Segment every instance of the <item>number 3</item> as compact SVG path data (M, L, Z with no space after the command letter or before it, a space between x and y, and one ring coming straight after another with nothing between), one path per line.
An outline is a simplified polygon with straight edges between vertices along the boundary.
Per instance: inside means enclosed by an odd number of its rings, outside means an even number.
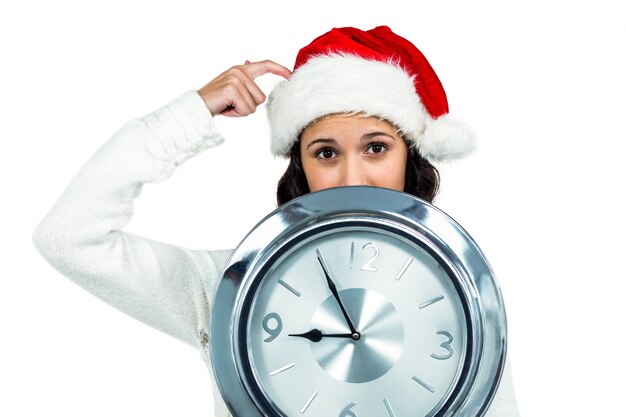
M437 331L436 334L446 336L447 340L444 342L440 344L440 346L447 350L447 354L443 355L438 355L434 353L429 356L433 357L435 359L440 360L444 360L448 359L452 356L453 352L453 348L451 346L452 340L453 342L453 337L449 332L445 331Z

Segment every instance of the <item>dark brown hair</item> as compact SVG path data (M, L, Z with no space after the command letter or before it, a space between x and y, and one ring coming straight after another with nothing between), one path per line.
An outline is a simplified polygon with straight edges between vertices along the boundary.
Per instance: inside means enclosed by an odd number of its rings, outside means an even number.
M438 170L427 160L421 156L417 150L412 146L408 146L407 161L405 175L405 187L404 191L417 197L432 203L438 192L440 179ZM302 167L300 151L300 142L298 140L292 147L290 153L290 162L285 172L277 184L277 204L280 206L289 201L295 198L310 192L306 178Z

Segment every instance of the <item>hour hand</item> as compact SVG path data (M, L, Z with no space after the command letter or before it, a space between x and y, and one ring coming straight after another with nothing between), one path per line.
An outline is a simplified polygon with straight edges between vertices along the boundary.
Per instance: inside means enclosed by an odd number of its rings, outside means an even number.
M313 329L307 332L298 334L289 334L289 336L302 337L307 339L313 342L318 342L322 340L322 338L326 337L345 338L354 338L352 334L348 333L342 334L324 334L318 329Z

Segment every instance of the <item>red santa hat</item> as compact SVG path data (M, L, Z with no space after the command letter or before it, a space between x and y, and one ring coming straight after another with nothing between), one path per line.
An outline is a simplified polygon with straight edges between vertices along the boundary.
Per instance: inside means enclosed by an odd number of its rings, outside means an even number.
M293 74L288 81L283 81L274 88L268 100L268 114L271 131L271 149L274 155L288 156L292 147L303 130L312 122L326 115L339 113L358 114L382 118L394 124L408 143L416 147L421 155L432 162L459 158L470 152L474 147L473 135L467 125L449 116L446 94L438 77L422 53L409 41L393 33L389 27L381 26L365 32L351 27L333 29L300 50L295 63Z

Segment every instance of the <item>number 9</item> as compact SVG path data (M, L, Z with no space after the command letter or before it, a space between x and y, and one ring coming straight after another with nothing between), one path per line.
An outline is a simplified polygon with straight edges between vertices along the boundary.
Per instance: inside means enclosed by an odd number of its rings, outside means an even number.
M281 318L277 313L271 312L266 315L263 320L262 325L264 329L270 336L263 341L267 342L271 342L279 336L281 332L283 327ZM275 326L270 327L270 321L273 319L275 322Z

